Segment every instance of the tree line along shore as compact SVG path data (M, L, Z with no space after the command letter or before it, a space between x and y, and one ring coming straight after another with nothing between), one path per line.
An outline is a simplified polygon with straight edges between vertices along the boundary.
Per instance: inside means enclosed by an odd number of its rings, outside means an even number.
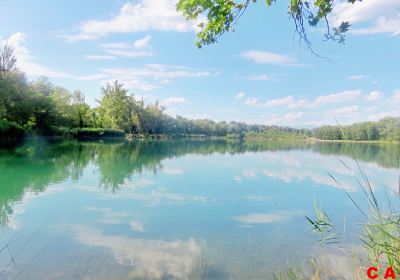
M165 109L158 101L146 104L143 99L138 99L132 94L119 82L108 83L101 88L101 95L96 106L90 106L86 103L84 94L78 90L72 92L62 87L54 85L45 78L40 78L33 81L28 80L25 74L15 67L16 60L10 47L3 46L0 50L0 143L13 142L27 136L51 136L81 138L127 137L126 135L133 137L223 137L231 139L261 140L276 139L302 139L311 138L315 140L352 141L400 141L400 118L388 117L376 122L364 122L346 126L325 126L313 129L300 129L270 125L248 124L234 121L228 122L223 121L217 122L207 119L190 119L180 116L172 117L165 113Z
M84 95L79 91L70 92L66 89L52 84L46 78L42 78L29 82L23 72L13 71L0 74L0 138L4 141L15 141L27 136L51 136L83 138L125 137L127 135L134 137L225 137L231 139L261 140L276 139L312 139L318 141L384 141L391 142L400 140L400 118L388 117L376 122L365 122L344 126L324 126L313 129L300 129L269 125L248 124L240 122L217 122L207 119L190 119L179 116L172 117L164 112L165 108L157 102L148 104L128 93L122 84L116 81L101 88L101 97L96 107L90 107L85 101Z

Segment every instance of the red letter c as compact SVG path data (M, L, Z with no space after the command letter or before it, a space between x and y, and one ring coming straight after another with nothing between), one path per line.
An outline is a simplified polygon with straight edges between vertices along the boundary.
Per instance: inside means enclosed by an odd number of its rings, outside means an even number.
M367 271L367 277L370 279L376 279L378 276L378 274L372 274L372 272L378 272L378 269L375 267L369 267Z

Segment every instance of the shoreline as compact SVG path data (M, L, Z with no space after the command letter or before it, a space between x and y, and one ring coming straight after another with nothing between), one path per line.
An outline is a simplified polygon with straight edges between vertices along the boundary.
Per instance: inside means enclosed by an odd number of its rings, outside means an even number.
M330 140L314 138L310 137L312 138L308 138L304 139L307 141L314 142L319 142L338 143L354 143L373 144L398 144L400 143L399 141L381 140Z
M257 138L234 138L226 136L189 135L178 135L174 134L170 135L166 134L147 134L149 135L141 134L126 134L123 136L87 136L79 137L56 135L51 136L35 135L27 135L21 138L5 139L0 139L1 140L9 140L7 141L0 141L0 148L5 148L22 143L26 140L38 139L57 140L66 140L70 139L83 140L116 140L116 139L132 141L139 140L171 140L176 139L199 140L222 140L229 141L258 142L290 141L291 142L326 143L349 143L372 144L388 144L393 145L400 144L400 141L374 140L332 140L320 139L311 137L307 138L290 137L286 138L285 137L277 138L267 138L263 139Z

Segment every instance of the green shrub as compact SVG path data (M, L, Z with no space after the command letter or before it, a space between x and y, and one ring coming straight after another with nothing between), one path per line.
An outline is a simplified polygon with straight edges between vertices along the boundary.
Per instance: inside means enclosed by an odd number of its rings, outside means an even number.
M21 138L24 136L25 132L23 128L22 128L17 124L16 123L2 120L0 120L0 138L5 139L3 138L8 138L12 139Z
M63 127L51 126L51 127L48 133L49 136L61 136L65 137L70 135L71 132L69 128Z
M125 135L124 131L116 129L112 129L94 128L83 128L81 129L75 129L71 131L72 135L77 138L110 138L121 137L125 137Z

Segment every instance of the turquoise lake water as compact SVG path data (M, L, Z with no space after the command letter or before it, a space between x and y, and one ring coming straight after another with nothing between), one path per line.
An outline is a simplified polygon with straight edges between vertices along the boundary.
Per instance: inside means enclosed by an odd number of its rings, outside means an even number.
M353 144L351 150L347 144L329 143L290 143L284 142L250 143L218 141L171 141L135 142L122 141L102 142L83 142L69 141L47 142L34 141L10 150L0 150L0 279L256 279L272 279L272 273L310 257L324 255L330 263L346 262L337 245L319 245L317 235L313 234L304 215L313 217L313 201L317 200L333 220L344 246L360 246L354 234L363 218L344 191L348 192L361 205L368 206L355 177L359 176L353 153L369 178L378 198L393 197L398 193L400 148L394 145ZM340 265L343 274L349 273L346 265ZM335 177L339 185L328 174Z

